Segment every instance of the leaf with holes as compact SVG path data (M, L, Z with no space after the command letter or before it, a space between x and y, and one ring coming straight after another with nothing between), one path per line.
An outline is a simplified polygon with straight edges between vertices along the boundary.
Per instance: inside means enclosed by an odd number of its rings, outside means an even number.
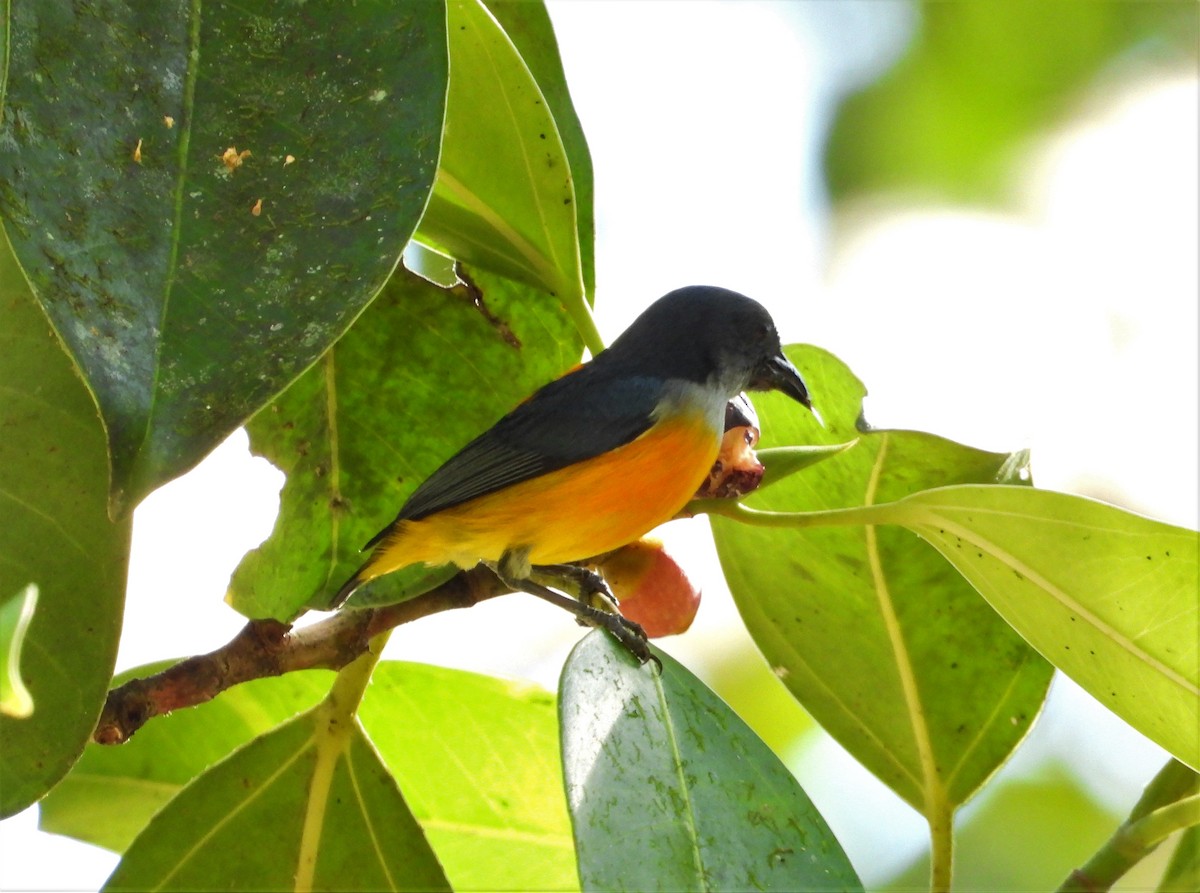
M479 290L444 290L401 268L353 328L324 357L248 424L252 451L269 459L288 475L272 537L245 557L232 578L227 600L246 617L288 619L306 605L321 608L364 559L359 548L394 518L407 495L446 459L536 389L578 362L582 346L557 300L526 286L481 271L473 276ZM374 580L353 597L353 603L395 602L420 590L413 582L437 583L423 567Z
M1052 670L933 548L909 531L891 527L758 528L714 516L714 535L724 571L747 627L770 664L809 712L853 755L932 822L947 828L950 814L997 769L1028 730L1044 698ZM804 375L828 422L822 429L809 414L768 393L756 399L765 442L773 444L841 444L858 437L855 446L747 498L755 508L800 512L884 503L936 485L1019 481L1026 456L982 452L922 432L857 430L864 388L848 369L829 353L810 347L792 347L787 352Z

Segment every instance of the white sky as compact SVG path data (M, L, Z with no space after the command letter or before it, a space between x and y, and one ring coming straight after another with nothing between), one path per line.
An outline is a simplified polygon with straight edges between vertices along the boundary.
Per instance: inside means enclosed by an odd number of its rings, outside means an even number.
M1193 73L1102 85L1061 132L1033 141L1013 172L1022 200L1007 212L919 207L899 201L839 219L835 243L818 182L820 125L840 87L832 77L888 58L887 32L905 28L909 19L898 4L699 4L582 2L551 3L576 104L588 134L596 167L598 322L609 340L651 299L679 285L702 281L737 288L769 305L786 340L814 342L839 354L870 387L869 417L874 424L921 428L993 450L1033 446L1035 481L1041 486L1099 495L1177 524L1197 525L1197 82ZM231 636L242 623L220 600L239 556L270 532L281 477L247 452L239 433L192 473L153 494L137 512L127 614L118 667L208 650ZM534 679L553 689L561 661L580 633L568 617L531 600L513 598L426 620L393 636L388 655ZM924 823L826 738L797 753L794 769L870 886L924 847ZM1102 782L1096 794L1123 811L1162 761L1162 753L1069 684L1056 684L1049 710L1002 777L1035 772L1041 760L1065 755ZM97 889L115 863L113 855L35 830L35 808L0 825L0 889ZM747 647L701 522L677 522L668 541L705 586L705 600L693 630L664 646L701 675L711 652ZM875 819L868 828L858 818L866 809Z

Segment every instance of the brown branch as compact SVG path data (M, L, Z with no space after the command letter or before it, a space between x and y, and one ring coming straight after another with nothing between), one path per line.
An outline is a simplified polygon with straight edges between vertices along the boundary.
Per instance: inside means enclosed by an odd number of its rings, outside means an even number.
M400 604L341 612L296 631L288 624L270 620L251 621L225 645L209 653L188 658L152 676L131 680L110 691L92 737L99 744L122 744L153 717L206 702L230 687L254 679L276 676L302 669L340 669L365 652L373 636L407 622L446 610L470 607L481 601L511 591L488 570L481 568L458 574L432 591Z

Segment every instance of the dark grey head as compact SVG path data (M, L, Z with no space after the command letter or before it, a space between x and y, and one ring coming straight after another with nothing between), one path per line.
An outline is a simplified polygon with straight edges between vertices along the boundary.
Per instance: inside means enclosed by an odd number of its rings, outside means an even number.
M721 388L727 399L745 390L778 390L811 409L809 394L799 373L782 352L779 336L768 311L759 303L734 291L710 286L690 286L670 292L647 308L612 345L597 358L643 375L684 380Z

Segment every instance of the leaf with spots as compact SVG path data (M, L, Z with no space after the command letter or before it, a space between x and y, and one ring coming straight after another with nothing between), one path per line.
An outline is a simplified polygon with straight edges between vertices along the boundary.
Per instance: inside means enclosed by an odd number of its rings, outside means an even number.
M955 486L914 494L886 508L886 517L918 533L944 556L1030 644L1112 711L1191 768L1200 769L1200 603L1196 597L1200 571L1200 534L1128 512L1107 504L1067 494L1016 487Z
M417 239L454 258L493 271L559 297L587 331L580 219L587 239L591 237L590 166L563 88L554 89L555 103L551 104L510 36L480 0L451 0L448 5L448 34L452 64L441 158L431 201L417 233ZM579 208L571 161L555 114L564 115L564 126L581 173L588 206ZM545 28L533 31L527 17L514 17L507 9L504 16L520 24L522 41L534 52L534 36L543 41ZM558 87L539 46L538 66L550 89Z
M766 659L805 708L857 759L946 834L952 812L988 778L1020 742L1040 709L1052 670L933 548L907 529L863 525L777 528L754 527L714 516L714 535L722 565L743 619ZM828 422L824 428L771 393L756 398L765 444L840 444L859 438L852 447L781 481L746 500L754 508L791 512L815 511L884 503L939 485L1020 481L1028 456L984 452L921 432L858 430L864 387L848 368L827 352L811 347L790 347L787 353L803 373Z
M393 519L408 494L445 460L536 389L578 362L582 347L559 302L544 293L485 272L472 275L478 294L462 286L447 291L401 268L344 339L247 425L253 450L281 468L287 476L273 536L245 557L233 575L227 600L248 617L290 619L306 605L321 608L365 558L358 550ZM353 605L397 601L439 580L420 567L377 579L354 595Z
M111 511L125 512L155 487L188 469L319 357L385 283L422 214L436 173L448 75L444 7L439 3L337 2L217 4L43 1L12 6L4 115L0 125L0 214L38 299L79 366L101 410L112 464Z
M862 885L833 834L787 768L732 710L685 668L655 648L663 664L660 675L651 664L639 665L607 635L595 630L575 646L561 674L559 709L564 771L583 889L592 890L694 890L717 891L772 890L862 890Z

